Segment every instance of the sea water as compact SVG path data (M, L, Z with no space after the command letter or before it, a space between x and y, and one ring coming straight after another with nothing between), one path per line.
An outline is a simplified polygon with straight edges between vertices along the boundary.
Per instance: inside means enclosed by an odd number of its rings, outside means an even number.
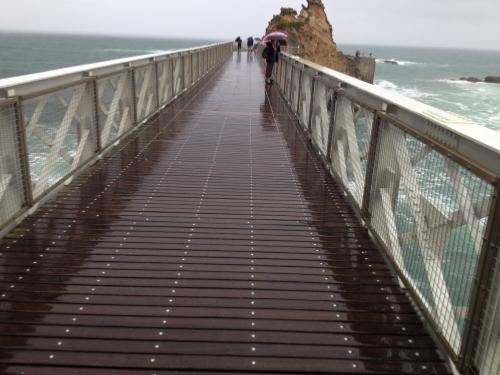
M384 88L404 95L446 111L453 112L470 119L483 126L500 131L500 84L484 83L476 83L460 80L460 78L472 76L482 79L489 75L500 76L500 51L472 50L463 50L440 48L423 48L347 45L339 45L339 49L352 54L360 50L366 57L371 53L376 60L375 84ZM385 60L393 60L397 65L384 63Z
M219 41L211 39L153 38L98 36L39 34L0 33L0 79L15 76L77 65L127 57L154 53L210 44Z

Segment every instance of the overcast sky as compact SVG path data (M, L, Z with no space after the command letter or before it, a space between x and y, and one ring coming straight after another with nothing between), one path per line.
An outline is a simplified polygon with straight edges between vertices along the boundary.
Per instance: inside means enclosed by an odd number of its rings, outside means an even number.
M0 0L0 30L51 32L60 32L148 36L173 36L230 39L238 35L244 36L261 36L273 14L277 14L282 6L299 8L306 1L294 0L13 0ZM448 47L490 49L500 49L500 0L324 0L328 16L332 24L335 42L342 43Z

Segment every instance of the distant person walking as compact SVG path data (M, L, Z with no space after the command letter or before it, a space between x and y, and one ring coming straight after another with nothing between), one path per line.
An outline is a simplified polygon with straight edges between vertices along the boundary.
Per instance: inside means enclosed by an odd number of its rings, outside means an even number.
M249 52L253 49L254 41L253 37L251 36L247 38L247 48Z
M235 40L236 43L237 41L237 49L239 53L241 51L242 41L241 37L239 35Z
M262 53L262 57L266 60L266 64L265 79L267 84L272 84L273 80L271 79L274 65L279 60L280 46L278 40L273 40L267 42L265 47Z

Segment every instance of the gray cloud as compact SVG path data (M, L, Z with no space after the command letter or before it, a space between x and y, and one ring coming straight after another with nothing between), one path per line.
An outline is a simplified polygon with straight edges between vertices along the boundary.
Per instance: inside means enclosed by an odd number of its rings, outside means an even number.
M228 39L236 36L261 35L272 15L279 12L280 7L287 6L299 9L303 1L297 0L255 0L251 1L235 0L33 0L18 0L11 2L3 1L0 17L0 30L131 35L144 36L174 36ZM419 0L324 0L326 10L334 28L334 37L338 43L455 47L500 49L500 0Z

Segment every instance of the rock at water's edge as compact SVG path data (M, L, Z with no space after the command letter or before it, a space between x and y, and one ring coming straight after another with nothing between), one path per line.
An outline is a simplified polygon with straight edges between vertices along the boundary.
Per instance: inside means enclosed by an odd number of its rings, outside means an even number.
M383 62L387 64L398 65L398 62L393 60L384 60Z
M460 77L459 80L464 81L473 82L471 83L483 82L482 80L476 77L472 77L473 76L469 77Z
M493 83L500 84L500 76L487 76L486 78L485 76L484 82L491 83Z

